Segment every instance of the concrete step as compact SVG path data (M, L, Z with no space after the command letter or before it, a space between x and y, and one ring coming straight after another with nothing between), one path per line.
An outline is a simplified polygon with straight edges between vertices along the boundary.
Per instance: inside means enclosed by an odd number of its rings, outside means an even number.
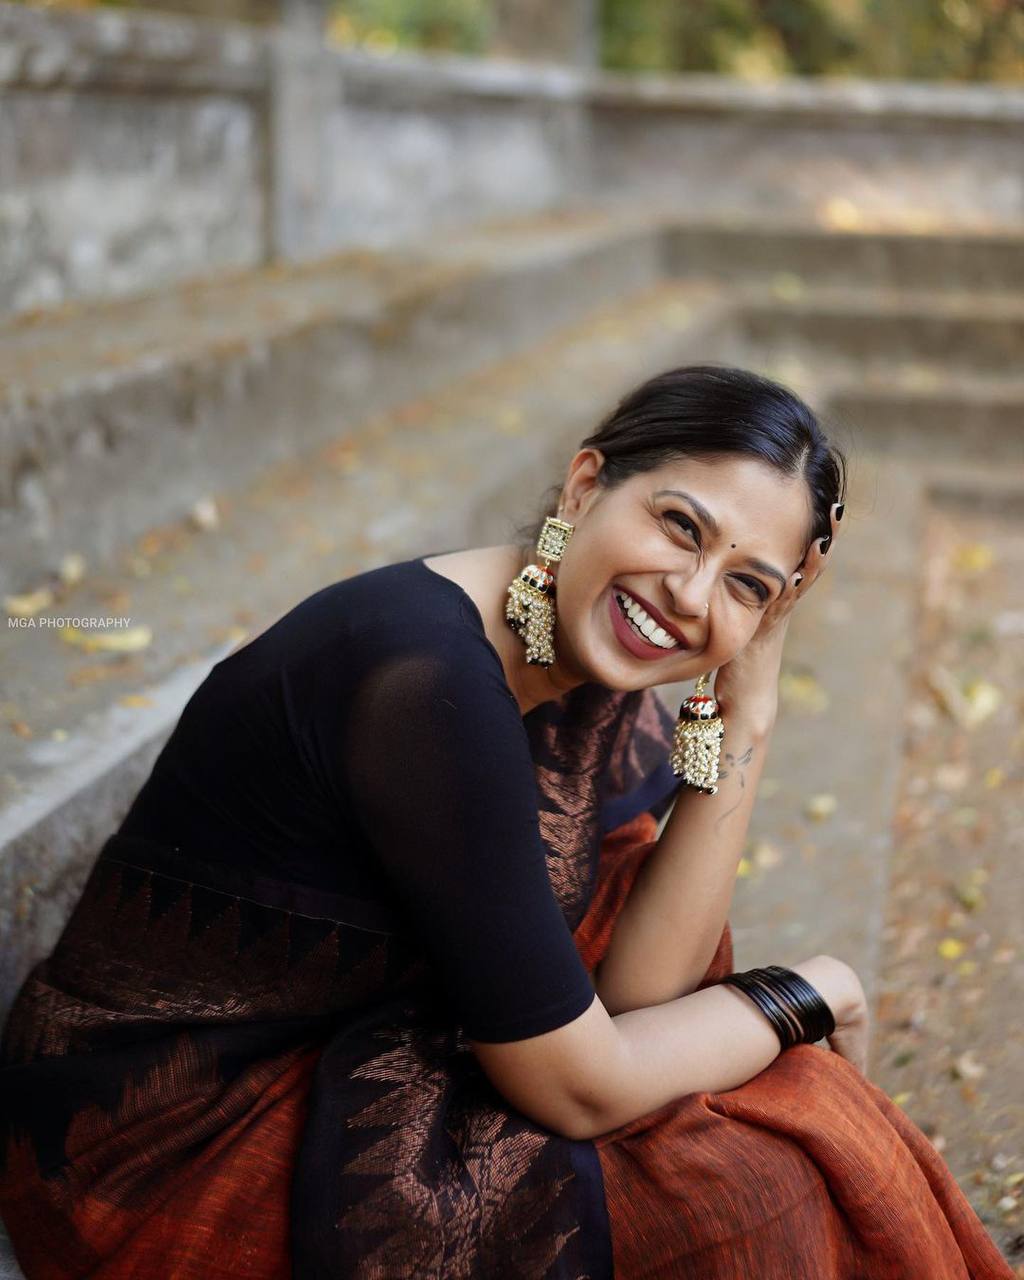
M871 1077L901 1104L939 1149L1008 1260L1024 1265L1024 1204L1020 1190L1024 1161L1024 1024L1024 760L1019 698L1024 682L1024 475L1019 469L985 484L974 474L954 473L930 486L920 550L922 581L915 603L914 660L907 687L908 713L903 725L904 752L887 898ZM998 696L983 721L964 721L936 696L935 675L940 670L955 682L981 677Z
M898 359L1000 373L1020 340L1019 309L1013 294L1024 274L1022 241L1011 236L837 234L814 227L767 223L727 226L681 223L658 213L575 210L438 235L401 253L352 252L301 265L240 271L127 300L24 315L0 327L0 594L29 590L71 551L103 559L153 524L178 518L211 489L244 481L272 462L300 456L350 424L530 344L598 306L667 276L710 280L749 297L734 349L755 345L766 359L853 358L872 366ZM964 292L959 315L946 298L933 316L937 290L987 290L987 299Z
M1024 286L1024 238L1012 232L951 234L938 231L916 234L911 232L844 230L764 218L736 223L672 220L665 229L665 269L673 275L708 275L738 284L769 280L785 294L809 285L847 287L854 285L883 289L934 292L961 290L1020 296Z
M650 284L661 276L660 239L650 227L583 213L532 221L514 244L506 233L490 246L481 235L437 237L429 254L354 252L307 264L236 272L128 300L18 317L0 327L0 594L29 589L71 550L101 560L155 523L178 518L208 491L249 479L267 464L301 455L370 415L526 347L600 305Z
M965 375L954 370L912 365L891 370L889 377L867 376L834 388L830 410L837 420L857 425L859 437L875 451L926 461L930 464L957 464L971 458L1017 470L1017 475L1024 475L1024 382L1013 367L1006 376Z
M971 291L941 293L885 288L801 288L798 296L766 298L761 290L744 288L737 291L737 337L741 347L748 345L771 360L793 355L808 360L844 363L860 377L883 377L895 366L911 363L939 379L960 375L1019 378L1020 359L1024 349L1024 299L1018 296Z

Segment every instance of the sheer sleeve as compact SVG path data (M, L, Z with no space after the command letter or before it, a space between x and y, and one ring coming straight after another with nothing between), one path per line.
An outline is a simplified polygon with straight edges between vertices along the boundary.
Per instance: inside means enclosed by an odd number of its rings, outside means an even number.
M454 1015L470 1038L492 1042L522 1039L557 1028L581 1015L591 1005L595 993L549 881L538 819L538 794L532 758L519 707L506 682L497 655L484 638L463 627L401 649L385 645L361 663L343 738L343 763L351 807L422 940L451 999Z

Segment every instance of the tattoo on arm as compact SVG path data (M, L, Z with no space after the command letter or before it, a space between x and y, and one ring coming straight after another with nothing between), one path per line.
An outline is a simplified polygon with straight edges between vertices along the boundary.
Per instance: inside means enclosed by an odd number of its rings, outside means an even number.
M731 752L725 752L725 758L729 768L725 770L719 770L719 779L723 780L729 777L734 769L751 764L753 753L753 744L737 757ZM741 794L737 799L735 804L716 819L715 826L716 830L742 803L743 795ZM745 773L741 771L739 775L739 787L741 793L745 791Z

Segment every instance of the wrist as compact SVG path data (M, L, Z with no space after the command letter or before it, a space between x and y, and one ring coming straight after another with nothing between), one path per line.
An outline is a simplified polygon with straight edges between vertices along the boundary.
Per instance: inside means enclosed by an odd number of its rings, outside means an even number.
M732 711L727 704L720 705L720 710L727 737L731 737L734 742L741 738L762 742L769 738L774 729L777 713L777 706L769 703L758 705L744 704Z
M851 1019L865 1004L866 999L862 984L856 973L849 965L833 956L822 954L800 963L788 967L802 976L816 988L831 1010L838 1026Z

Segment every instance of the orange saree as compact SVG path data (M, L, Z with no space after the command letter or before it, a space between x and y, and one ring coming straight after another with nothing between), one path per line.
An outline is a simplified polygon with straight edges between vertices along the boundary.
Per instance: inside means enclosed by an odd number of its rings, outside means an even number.
M1013 1275L936 1150L896 1104L845 1060L821 1047L797 1045L739 1089L689 1094L592 1142L572 1141L540 1128L492 1088L428 972L414 938L390 915L388 906L257 874L209 849L186 849L115 834L107 841L55 950L28 974L0 1040L0 1212L28 1280L328 1280L648 1280L1013 1280ZM583 688L568 700L562 717L534 718L534 746L549 878L588 971L599 962L639 865L654 846L657 770L671 726L651 698ZM728 924L702 986L734 967Z
M821 1046L799 1045L781 1054L750 1082L723 1093L692 1093L597 1139L610 1223L616 1276L636 1280L742 1280L985 1280L1014 1280L1014 1275L936 1149L896 1103L845 1059ZM604 839L596 894L574 938L589 970L598 963L610 939L614 921L656 832L652 816L645 812ZM729 923L700 987L710 985L734 969Z

